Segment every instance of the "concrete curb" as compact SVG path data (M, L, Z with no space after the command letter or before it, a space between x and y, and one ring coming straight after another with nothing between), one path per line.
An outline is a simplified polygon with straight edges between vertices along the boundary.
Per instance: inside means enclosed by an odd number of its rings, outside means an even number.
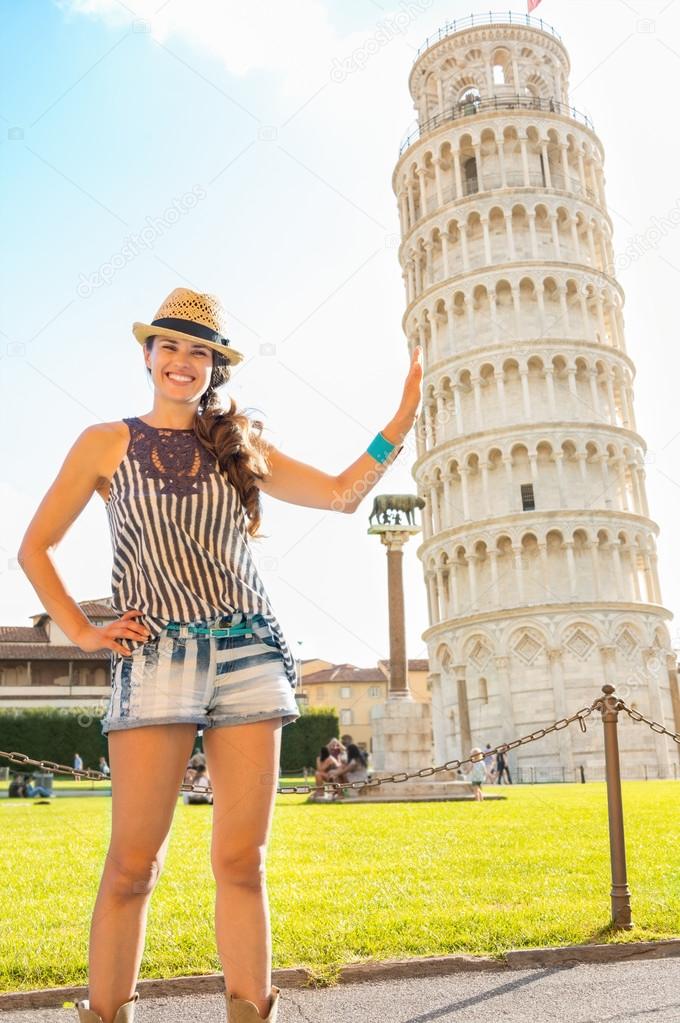
M337 984L369 983L390 979L417 978L462 972L497 971L567 967L588 963L613 963L633 960L680 957L680 938L657 941L578 945L510 950L499 958L463 954L366 962L351 964L340 969ZM223 973L162 979L140 980L137 985L141 999L158 997L223 993L225 989ZM0 994L0 1011L63 1006L65 1002L74 1002L89 995L86 985ZM303 967L272 970L272 983L284 989L314 987L316 983L310 971Z

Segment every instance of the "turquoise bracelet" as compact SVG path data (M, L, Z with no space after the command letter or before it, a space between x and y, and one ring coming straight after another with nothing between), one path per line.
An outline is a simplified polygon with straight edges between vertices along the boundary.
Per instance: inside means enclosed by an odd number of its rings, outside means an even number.
M379 432L367 448L367 452L380 463L385 462L397 445L390 442Z

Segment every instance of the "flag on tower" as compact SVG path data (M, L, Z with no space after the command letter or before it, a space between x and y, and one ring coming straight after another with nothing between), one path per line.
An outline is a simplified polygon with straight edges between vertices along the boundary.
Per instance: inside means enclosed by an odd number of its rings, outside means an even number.
M542 0L527 0L527 8L528 14L537 7Z

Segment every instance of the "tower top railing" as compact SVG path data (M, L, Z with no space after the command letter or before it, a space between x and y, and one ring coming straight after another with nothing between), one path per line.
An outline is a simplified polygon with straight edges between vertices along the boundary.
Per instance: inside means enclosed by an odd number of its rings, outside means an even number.
M561 42L561 37L557 30L542 19L523 13L513 13L512 11L496 12L490 12L474 14L447 22L434 34L428 37L418 50L414 59L414 64L426 50L442 39L464 29L486 25L495 24L519 26L527 26L539 29L552 35Z
M593 123L589 116L576 110L574 107L551 98L547 99L531 96L514 95L501 97L475 98L457 103L420 124L404 138L400 145L399 156L416 141L446 122L473 116L481 112L518 109L549 113L555 113L572 118L594 132Z

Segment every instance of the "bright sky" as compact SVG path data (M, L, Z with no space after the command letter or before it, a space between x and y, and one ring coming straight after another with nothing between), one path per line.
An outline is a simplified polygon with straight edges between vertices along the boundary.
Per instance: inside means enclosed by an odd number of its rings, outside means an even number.
M3 196L1 403L5 443L0 494L0 623L26 626L41 603L14 558L26 526L78 434L92 423L148 413L153 401L131 322L152 319L163 297L177 285L219 294L228 312L231 340L248 357L225 390L267 423L270 439L292 456L334 473L354 462L397 409L409 360L401 324L405 298L397 255L399 224L391 180L400 141L415 116L406 82L417 47L448 20L484 10L484 4L441 0L297 0L237 3L226 0L5 0L0 4L6 41L0 73L0 185ZM680 349L672 322L672 303L680 288L678 145L673 112L680 67L680 1L671 0L543 0L536 13L558 29L571 55L571 102L591 116L605 147L606 191L618 255L634 247L619 278L625 290L626 344L637 368L635 388L637 424L648 445L647 483L651 514L659 525L659 569L664 602L677 616L670 626L674 645L680 645L680 584L673 554L673 531L680 519L680 425L676 413ZM388 655L385 548L367 532L372 495L353 517L294 506L264 496L263 530L270 538L253 547L270 599L296 655L367 666ZM56 551L56 564L71 596L80 601L110 594L111 547L103 501L96 494ZM417 537L406 546L404 559L409 657L426 657L427 604ZM406 452L372 492L416 492ZM100 274L111 260L118 266L104 282Z

